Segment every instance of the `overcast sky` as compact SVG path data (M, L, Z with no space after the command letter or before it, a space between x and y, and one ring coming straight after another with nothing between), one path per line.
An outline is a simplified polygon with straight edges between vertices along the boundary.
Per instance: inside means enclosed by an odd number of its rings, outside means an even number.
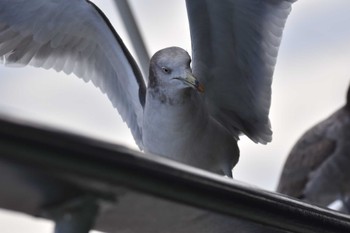
M243 137L239 143L241 154L240 161L234 170L234 178L271 190L275 188L282 165L292 146L305 130L329 115L345 103L345 95L350 79L350 0L334 0L330 1L318 0L301 0L295 4L287 22L277 61L273 83L272 103L270 117L274 133L273 142L266 146L256 144ZM130 133L106 97L90 84L86 84L78 78L40 69L30 68L17 69L0 66L0 113L9 114L42 122L82 134L125 145L137 149ZM132 0L132 5L139 21L148 47L151 54L164 47L176 45L190 51L189 33L184 2L176 0L152 0L142 1ZM51 224L34 223L30 218L28 225L23 219L20 223L11 215L3 214L0 218L0 232L5 233L21 232L32 233L50 232ZM133 52L131 45L111 1L94 0L105 12L128 47Z

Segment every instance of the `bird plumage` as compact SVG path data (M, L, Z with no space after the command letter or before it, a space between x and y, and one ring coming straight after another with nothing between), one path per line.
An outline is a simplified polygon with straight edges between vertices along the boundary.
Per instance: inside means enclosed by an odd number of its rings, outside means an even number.
M285 21L291 9L292 0L232 0L214 1L190 0L186 1L191 33L193 62L193 74L205 87L205 93L199 95L191 88L188 94L191 111L197 108L185 121L197 114L207 114L203 119L208 119L209 125L201 127L206 139L181 148L164 143L149 143L153 134L145 133L150 127L149 123L159 119L158 124L152 123L160 132L170 126L159 124L166 119L160 119L156 112L161 110L150 100L156 88L152 88L152 75L148 90L134 60L104 14L91 1L79 0L46 0L0 0L0 58L5 64L30 65L72 73L86 81L91 81L107 96L129 127L136 142L141 149L172 158L207 170L230 175L230 171L238 159L239 155L236 143L241 133L245 134L255 142L266 143L270 141L272 133L268 117L271 97L271 84L274 67ZM203 152L203 147L212 152L205 156L176 155L177 152ZM191 126L183 129L183 136L194 135ZM178 116L182 114L170 114L171 110L163 115ZM203 146L212 144L212 148Z
M306 201L326 207L335 201L339 200L347 202L350 196L350 173L348 168L350 164L350 91L348 91L347 102L344 106L327 118L314 126L303 135L293 147L285 163L278 186L277 191Z

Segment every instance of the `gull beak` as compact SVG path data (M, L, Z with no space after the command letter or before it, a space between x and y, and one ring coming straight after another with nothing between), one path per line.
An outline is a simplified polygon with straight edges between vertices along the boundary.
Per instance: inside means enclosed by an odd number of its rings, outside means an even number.
M199 82L191 73L187 73L185 80L184 78L185 83L186 83L193 87L198 91L202 93L203 93L205 89L204 90L204 85L203 85L200 83Z

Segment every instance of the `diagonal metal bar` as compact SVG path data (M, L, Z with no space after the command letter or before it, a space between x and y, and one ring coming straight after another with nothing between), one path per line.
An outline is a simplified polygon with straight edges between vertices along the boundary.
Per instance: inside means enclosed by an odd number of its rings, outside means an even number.
M132 43L138 58L141 64L140 64L142 71L145 76L146 79L148 79L149 67L150 56L141 34L140 30L134 16L131 8L129 4L128 0L114 0L115 3L122 19L126 29L129 35L129 37Z

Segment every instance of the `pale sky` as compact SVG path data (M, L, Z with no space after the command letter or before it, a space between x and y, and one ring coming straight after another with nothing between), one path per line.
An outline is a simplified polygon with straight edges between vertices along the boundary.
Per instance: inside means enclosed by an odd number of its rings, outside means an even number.
M345 95L350 79L350 13L350 1L346 0L300 0L294 4L291 14L287 22L275 70L270 117L274 134L272 143L265 145L257 145L243 137L239 143L241 154L240 161L234 170L235 178L270 190L274 189L284 161L294 143L305 130L329 115L345 103ZM0 113L34 120L82 134L121 144L137 149L130 132L108 100L99 90L75 77L35 68L25 68L17 69L0 66ZM189 34L184 1L172 0L152 0L142 1L132 0L132 5L142 28L148 48L151 54L167 46L179 46L190 51ZM0 217L0 232L5 233L21 232L32 233L51 232L52 225L29 219L3 213ZM124 29L110 0L95 0L98 6L105 12L128 47L132 48Z

